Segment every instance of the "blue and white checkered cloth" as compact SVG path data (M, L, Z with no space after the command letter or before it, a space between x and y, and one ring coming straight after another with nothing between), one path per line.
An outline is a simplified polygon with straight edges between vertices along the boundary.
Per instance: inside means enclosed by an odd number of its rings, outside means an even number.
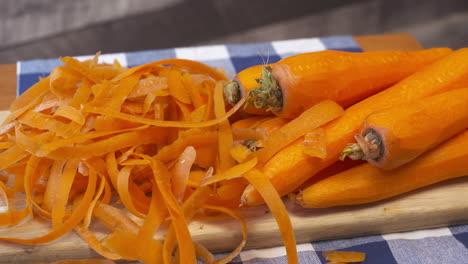
M468 264L468 225L456 226L371 236L299 244L297 248L299 252L300 263L314 264L319 263L326 263L321 253L327 250L341 250L365 252L367 256L365 263L376 264L392 264L396 263L415 264ZM273 63L285 57L301 53L324 50L338 50L360 52L361 49L351 36L331 36L333 37L312 38L245 44L219 45L165 49L100 55L100 62L112 63L116 58L124 67L130 67L166 58L182 58L200 61L214 67L223 67L231 78L238 72L250 66L266 62ZM17 63L18 94L20 94L37 81L39 76L47 76L52 69L62 64L58 59L22 61ZM245 250L231 263L240 264L250 264L257 263L272 264L287 263L286 254L284 247L274 247L265 249ZM93 56L79 56L78 59L87 59Z

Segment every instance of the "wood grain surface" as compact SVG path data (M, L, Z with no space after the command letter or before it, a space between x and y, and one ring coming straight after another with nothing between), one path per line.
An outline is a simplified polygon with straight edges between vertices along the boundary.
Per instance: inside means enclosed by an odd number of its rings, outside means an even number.
M468 192L468 177L464 177L431 186L397 197L384 201L367 205L325 209L305 209L286 201L293 225L298 243L303 242L377 234L444 226L468 222L468 204L464 198ZM0 263L42 263L65 259L91 258L99 256L83 242L75 233L71 232L58 240L45 245L31 246L0 242ZM190 224L190 229L194 239L213 251L220 252L230 250L236 247L242 236L239 223L226 217L220 216L214 216L197 219ZM246 248L261 248L281 245L282 241L274 218L266 207L261 206L240 211L246 217L248 224L248 239ZM406 34L386 35L354 37L364 50L415 50L423 48L412 37ZM15 65L2 65L0 69L0 109L7 109L15 94ZM49 223L36 219L13 227L0 229L0 236L31 237L42 234L50 228ZM98 237L104 237L104 227L94 224L94 228L99 232ZM160 238L160 233L155 235Z

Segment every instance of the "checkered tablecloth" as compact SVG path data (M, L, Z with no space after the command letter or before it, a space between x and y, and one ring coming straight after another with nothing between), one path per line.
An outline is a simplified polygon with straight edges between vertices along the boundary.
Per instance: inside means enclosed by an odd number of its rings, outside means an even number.
M380 235L299 244L297 248L299 252L300 263L314 264L327 262L321 256L321 251L332 250L345 250L365 252L368 256L364 263L379 264L391 264L395 263L416 264L468 264L468 225L456 226ZM360 52L362 48L349 36L330 36L332 37L312 38L245 44L219 45L166 49L124 53L106 54L100 56L100 61L111 63L116 59L120 62L122 66L130 67L166 58L182 58L200 61L214 67L223 67L231 78L237 72L247 67L267 62L272 63L285 57L300 53L318 51L327 49ZM17 63L18 94L20 94L37 81L39 76L47 76L54 67L62 65L58 59L23 61ZM274 264L287 263L284 246L264 249L243 251L232 263L241 264L250 264L257 263ZM86 59L93 56L80 56L76 58Z

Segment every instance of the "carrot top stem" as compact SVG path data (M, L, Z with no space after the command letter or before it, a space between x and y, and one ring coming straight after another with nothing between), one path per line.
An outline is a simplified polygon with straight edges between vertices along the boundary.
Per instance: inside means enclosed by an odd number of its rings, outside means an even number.
M225 85L223 90L224 94L224 97L229 104L234 105L238 103L240 101L241 97L241 93L239 84L235 81L231 81Z
M280 111L282 107L283 103L282 96L282 92L277 82L273 77L272 73L272 69L269 65L262 68L262 77L256 80L259 85L258 87L250 91L248 95L246 106L252 105L259 109L264 109L276 111Z
M348 157L353 160L376 160L376 161L382 157L384 153L384 147L382 143L382 140L379 134L373 129L369 129L364 133L364 137L357 133L355 136L357 143L350 144L342 151L340 156L340 160L344 160L347 156Z

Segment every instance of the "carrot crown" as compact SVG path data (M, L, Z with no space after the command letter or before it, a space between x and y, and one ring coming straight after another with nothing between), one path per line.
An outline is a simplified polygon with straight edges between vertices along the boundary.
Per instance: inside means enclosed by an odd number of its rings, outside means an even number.
M252 105L258 109L265 109L275 111L280 111L283 105L282 92L279 86L276 81L273 77L272 72L272 67L268 66L263 67L262 74L261 78L257 79L256 80L259 85L258 87L250 91L248 95L246 106Z
M355 135L355 140L356 138L357 143L350 144L342 151L340 156L340 160L344 160L347 156L353 160L378 160L382 156L384 151L382 143L382 140L375 130L370 129L362 136L359 134Z

